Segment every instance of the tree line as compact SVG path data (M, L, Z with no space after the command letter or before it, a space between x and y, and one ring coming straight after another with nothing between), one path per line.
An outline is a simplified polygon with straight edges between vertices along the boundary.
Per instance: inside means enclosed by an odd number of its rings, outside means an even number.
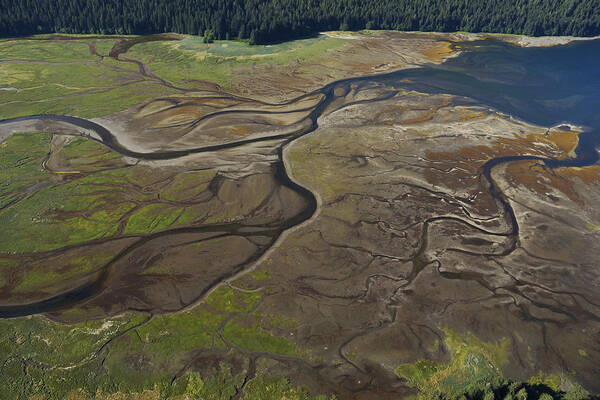
M144 34L167 32L202 35L208 30L215 39L247 39L252 43L269 43L307 36L320 31L335 30L384 29L390 30L451 32L457 31L523 34L534 36L551 35L593 36L600 34L600 7L597 0L0 0L0 36L23 36L42 33Z

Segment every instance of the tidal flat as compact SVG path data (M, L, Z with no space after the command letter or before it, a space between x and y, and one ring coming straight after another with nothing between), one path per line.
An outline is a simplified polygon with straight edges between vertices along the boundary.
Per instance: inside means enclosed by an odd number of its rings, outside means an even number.
M369 31L327 33L311 38L266 47L231 41L201 43L198 37L170 34L147 36L48 35L0 41L0 377L1 399L187 399L356 399L522 397L582 398L600 391L600 274L597 269L600 252L600 167L596 150L600 137L600 40L577 41L545 47L522 46L535 40L498 35L437 34Z

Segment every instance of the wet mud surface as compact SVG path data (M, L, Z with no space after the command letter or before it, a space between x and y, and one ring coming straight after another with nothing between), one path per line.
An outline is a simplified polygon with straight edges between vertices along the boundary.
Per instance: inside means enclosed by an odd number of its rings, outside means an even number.
M38 115L0 121L0 135L29 131L54 133L53 140L75 135L97 142L123 157L97 165L64 183L110 168L157 170L155 178L132 184L116 197L130 196L137 207L153 203L134 191L154 194L174 208L200 208L202 216L152 232L127 231L131 214L125 212L110 236L40 252L4 253L0 256L29 265L83 251L107 252L111 257L86 274L36 292L3 291L0 314L3 318L45 313L59 321L73 322L60 313L74 307L84 311L84 318L100 318L130 310L157 313L179 312L199 303L211 291L237 277L250 286L254 282L242 272L255 268L268 271L273 277L263 285L268 289L260 310L299 321L291 333L298 344L320 355L322 363L268 354L249 354L248 380L254 377L257 359L271 359L275 369L316 390L333 390L343 398L389 398L411 392L389 367L424 358L447 359L442 327L473 333L489 342L509 337L512 346L506 368L509 376L526 377L538 371L569 370L590 389L597 390L600 320L597 264L599 215L593 206L600 197L597 168L599 82L597 74L598 40L552 49L520 49L491 41L461 44L466 52L444 64L337 81L286 102L272 103L217 91L160 98L109 118L92 120L62 115ZM198 191L184 192L195 185L193 177L177 187L178 199L166 193L179 176L199 171L207 172ZM50 156L48 167L74 165ZM215 223L205 214L220 215Z

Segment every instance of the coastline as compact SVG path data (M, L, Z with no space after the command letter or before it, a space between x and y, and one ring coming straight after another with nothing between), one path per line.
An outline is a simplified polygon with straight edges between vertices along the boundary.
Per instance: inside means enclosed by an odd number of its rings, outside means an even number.
M473 41L489 39L496 39L522 47L548 47L568 44L577 41L596 40L600 39L600 35L591 37L561 36L540 36L536 37L532 36L500 33L495 33L447 32L402 31L379 30L365 30L361 31L335 31L321 32L320 34L335 38L350 40L360 39L364 35L381 33L404 34L430 36L438 37L441 40L449 40L458 42L463 41Z

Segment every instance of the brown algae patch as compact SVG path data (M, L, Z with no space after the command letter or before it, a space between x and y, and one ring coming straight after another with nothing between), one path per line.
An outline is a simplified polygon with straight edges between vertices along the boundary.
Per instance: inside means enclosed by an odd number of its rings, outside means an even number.
M433 46L421 51L428 61L438 64L442 63L444 61L449 57L456 55L460 52L460 48L453 43L446 41L439 41L435 42Z
M376 113L373 120L386 125L390 125L401 124L405 125L422 123L433 119L440 109L449 106L452 102L451 98L445 98L435 104L431 105L391 105Z
M584 167L566 167L554 169L547 168L539 162L531 161L521 161L511 163L506 170L507 181L513 186L522 185L528 188L538 194L553 199L552 192L557 189L572 201L580 205L585 205L585 201L578 195L575 177L586 185L598 185L600 182L600 166L596 165Z
M548 133L547 139L558 147L558 148L566 154L559 158L574 157L574 152L579 142L578 135L580 132L569 130L557 129L553 129Z
M251 133L248 129L240 127L236 127L238 128L232 128L229 133L229 136L236 137L247 135Z
M513 138L500 138L490 145L480 145L465 147L453 152L426 152L426 158L430 167L425 172L425 177L430 184L442 184L452 189L464 188L470 180L475 186L483 165L489 160L500 157L526 155L540 157L563 159L571 155L578 143L578 137L576 133L567 131L553 130L547 134L539 133L529 133L521 136L517 135ZM524 184L530 181L524 178L520 181ZM516 172L513 168L512 172Z

